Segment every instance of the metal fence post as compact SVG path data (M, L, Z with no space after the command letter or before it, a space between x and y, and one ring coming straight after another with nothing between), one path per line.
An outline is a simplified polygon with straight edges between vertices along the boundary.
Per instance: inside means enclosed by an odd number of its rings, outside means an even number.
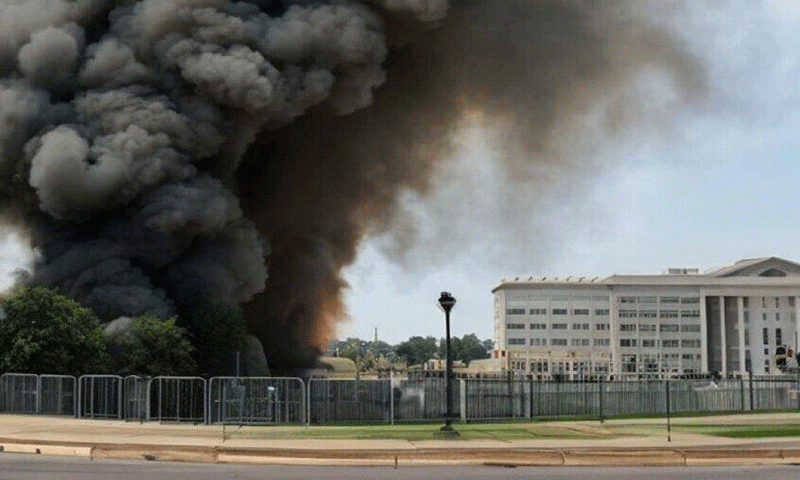
M390 388L390 424L394 427L394 396L393 373L393 368L390 367L389 390Z
M467 422L467 409L466 380L462 377L459 381L459 400L460 418L462 422Z
M600 376L598 387L599 387L599 414L600 422L603 423L604 421L604 406L603 402L604 398L604 377Z
M668 378L665 382L666 404L667 422L668 442L671 442L671 426L670 391L670 381Z

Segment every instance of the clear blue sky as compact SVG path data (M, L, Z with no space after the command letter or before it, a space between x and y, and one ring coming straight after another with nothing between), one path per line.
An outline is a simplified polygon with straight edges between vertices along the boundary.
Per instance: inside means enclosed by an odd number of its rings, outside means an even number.
M341 327L339 337L356 336L371 340L377 327L380 338L393 344L414 335L444 336L443 314L435 306L440 291L449 290L458 299L452 314L452 334L476 333L481 339L493 337L492 289L503 278L534 275L579 275L604 276L615 273L659 273L671 266L708 268L729 264L739 259L775 255L800 262L800 47L800 1L737 1L710 8L692 5L672 27L707 64L710 90L701 107L677 113L675 121L664 129L633 124L617 137L601 139L593 155L600 171L583 178L570 177L560 185L508 185L492 165L492 153L478 130L466 133L465 148L441 174L439 189L428 199L408 198L409 209L417 213L422 239L410 247L400 261L385 256L392 238L373 238L364 244L359 261L346 271L352 288L347 297L352 320ZM461 220L452 223L444 220L444 212L455 213ZM503 203L516 198L525 208L510 207Z

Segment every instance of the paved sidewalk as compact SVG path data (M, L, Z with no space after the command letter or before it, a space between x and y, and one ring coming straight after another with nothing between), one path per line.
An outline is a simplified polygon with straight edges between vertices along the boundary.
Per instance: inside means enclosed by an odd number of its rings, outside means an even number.
M0 448L6 452L80 456L94 459L102 458L234 463L385 465L440 464L573 465L695 465L800 463L800 437L753 439L733 439L673 431L668 441L665 419L610 420L601 425L597 421L556 422L559 428L571 428L578 432L613 427L625 435L607 438L494 440L432 439L419 441L397 440L340 440L252 438L257 430L262 438L272 427L245 427L144 423L34 416L0 415ZM780 413L680 418L672 419L672 425L689 424L749 425L760 424L797 424L800 429L800 413Z

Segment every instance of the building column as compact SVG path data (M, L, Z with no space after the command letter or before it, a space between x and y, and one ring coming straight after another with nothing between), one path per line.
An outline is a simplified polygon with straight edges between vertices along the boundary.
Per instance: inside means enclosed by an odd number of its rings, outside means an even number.
M727 353L725 315L725 296L719 296L720 314L720 334L721 356L721 369L720 373L724 378L727 373Z
M614 293L609 296L609 325L610 351L611 355L610 370L610 375L614 375L614 379L619 379L621 375L621 359L619 351L619 321L617 318L617 297Z
M794 348L795 352L800 351L800 334L800 296L794 297L795 313L795 329Z
M739 372L744 378L745 372L745 354L744 331L745 331L744 324L744 302L742 296L737 296L737 317L738 325L739 347Z
M700 310L701 332L701 373L709 373L709 350L708 339L707 310L707 297L701 294Z

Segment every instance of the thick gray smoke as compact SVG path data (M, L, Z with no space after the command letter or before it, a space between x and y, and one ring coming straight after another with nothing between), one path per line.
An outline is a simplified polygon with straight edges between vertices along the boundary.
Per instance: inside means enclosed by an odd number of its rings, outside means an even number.
M22 219L42 257L33 279L58 288L95 309L105 320L151 312L166 316L199 299L245 306L249 330L262 340L271 363L286 368L308 364L330 337L337 322L345 317L340 270L353 261L363 235L388 228L401 189L426 190L433 166L450 148L450 139L464 116L477 111L507 127L508 159L515 168L545 170L556 164L580 162L557 154L564 125L579 121L590 105L646 68L661 70L671 77L683 103L703 87L701 71L666 32L647 25L635 11L642 3L559 0L457 1L435 0L260 0L237 2L218 0L1 0L0 9L0 186L9 218ZM628 122L639 100L627 99L608 106L606 123L613 129Z

